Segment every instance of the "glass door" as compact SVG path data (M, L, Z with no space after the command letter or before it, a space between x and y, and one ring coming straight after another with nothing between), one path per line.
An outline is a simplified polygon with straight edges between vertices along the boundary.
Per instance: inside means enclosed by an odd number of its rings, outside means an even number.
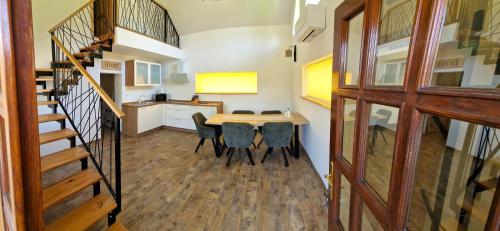
M330 203L329 218L330 230L499 230L500 223L500 98L500 0L376 0L370 1L346 0L335 10L334 58L333 81L332 107L331 148L330 158L333 165L330 174L333 183Z

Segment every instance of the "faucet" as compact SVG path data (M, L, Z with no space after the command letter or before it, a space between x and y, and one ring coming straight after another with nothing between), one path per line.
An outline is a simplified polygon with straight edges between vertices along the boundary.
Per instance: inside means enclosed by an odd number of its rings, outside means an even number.
M142 98L147 96L141 95L139 98L138 104L142 104L143 102Z

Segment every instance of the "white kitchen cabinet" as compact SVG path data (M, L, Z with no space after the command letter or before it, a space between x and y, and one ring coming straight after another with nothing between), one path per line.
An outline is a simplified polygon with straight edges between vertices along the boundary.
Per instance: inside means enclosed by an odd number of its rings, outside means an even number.
M126 115L123 121L123 134L132 136L136 136L144 132L160 127L165 126L174 128L178 128L195 131L196 128L192 119L192 114L199 112L208 118L217 113L222 113L222 102L205 102L200 104L187 101L179 101L171 103L165 102L161 102L153 103L148 106L141 105L137 103L126 103L121 106Z
M217 113L217 108L212 106L213 107L207 106L191 106L191 109L190 114L192 115L198 112L202 113L207 119L213 115ZM190 129L196 130L196 127L193 120L191 118L190 123Z
M166 104L164 104L164 124L167 126L186 129L190 129L190 125L189 121L190 117L190 106L188 105Z
M162 126L162 120L163 114L162 105L153 105L151 106L144 107L140 107L138 108L137 117L137 133L140 133Z
M125 62L126 66L125 74L126 78L126 86L157 86L161 85L161 66L160 64L143 61L135 60L129 60Z

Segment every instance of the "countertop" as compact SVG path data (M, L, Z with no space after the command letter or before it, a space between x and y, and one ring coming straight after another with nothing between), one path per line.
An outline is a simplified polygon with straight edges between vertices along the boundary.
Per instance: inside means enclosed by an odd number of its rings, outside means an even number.
M123 103L122 106L133 107L138 107L136 108L162 104L176 104L180 105L199 106L213 106L218 107L222 106L223 102L221 101L200 101L196 103L194 103L188 100L169 100L167 101L144 101L140 104L137 102L131 102Z

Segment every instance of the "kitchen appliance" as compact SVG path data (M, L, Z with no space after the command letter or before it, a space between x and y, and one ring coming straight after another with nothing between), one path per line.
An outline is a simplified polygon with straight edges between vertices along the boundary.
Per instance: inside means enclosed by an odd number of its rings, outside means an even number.
M167 94L163 93L159 94L155 94L155 101L167 101Z

